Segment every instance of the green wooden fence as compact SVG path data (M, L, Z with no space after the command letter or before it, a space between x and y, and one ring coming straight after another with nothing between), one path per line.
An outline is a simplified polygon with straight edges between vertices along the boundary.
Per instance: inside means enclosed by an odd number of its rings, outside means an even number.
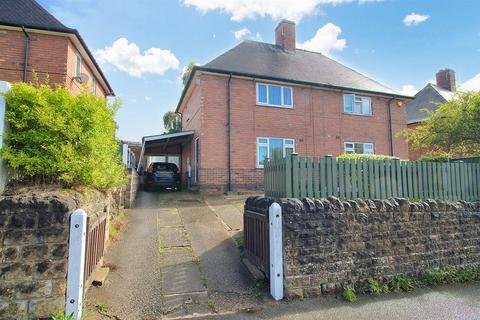
M265 195L275 197L291 197L300 198L305 197L320 198L332 195L343 199L366 198L383 199L393 197L401 197L411 199L433 199L473 201L480 200L480 163L466 163L414 162L395 160L342 159L331 157L316 158L312 157L301 157L294 155L279 160L267 161L265 165Z

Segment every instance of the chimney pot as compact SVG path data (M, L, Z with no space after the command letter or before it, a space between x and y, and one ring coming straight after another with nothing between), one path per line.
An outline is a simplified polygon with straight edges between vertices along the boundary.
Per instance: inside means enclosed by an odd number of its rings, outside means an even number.
M278 25L275 30L275 37L276 45L281 47L286 50L291 51L295 51L296 47L295 22L287 20L282 20Z
M451 69L446 68L441 70L436 73L436 82L438 86L446 90L452 91L452 92L456 91L456 84L455 71Z

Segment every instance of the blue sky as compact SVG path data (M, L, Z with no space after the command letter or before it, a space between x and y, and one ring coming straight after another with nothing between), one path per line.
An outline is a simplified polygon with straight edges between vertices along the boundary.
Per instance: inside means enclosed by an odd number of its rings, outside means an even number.
M139 141L142 136L163 133L162 115L167 111L174 110L182 90L180 76L182 69L190 60L202 65L245 39L254 39L274 43L274 29L281 17L297 21L297 41L299 45L311 50L319 51L393 88L406 93L413 93L435 78L435 72L444 67L453 68L457 74L457 83L468 89L480 89L480 23L478 19L480 1L474 0L244 0L101 0L40 0L38 1L66 25L78 29L97 58L117 95L124 103L117 117L119 138Z

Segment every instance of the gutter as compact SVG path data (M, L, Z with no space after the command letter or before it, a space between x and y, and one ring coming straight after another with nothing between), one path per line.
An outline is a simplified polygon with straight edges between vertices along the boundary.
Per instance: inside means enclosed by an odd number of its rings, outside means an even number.
M31 40L29 35L26 31L24 26L22 26L22 30L24 34L24 60L23 77L22 81L25 82L27 82L28 78L28 62L30 46L30 40Z
M390 152L390 156L394 156L393 141L392 121L391 106L391 102L396 98L392 97L387 101L387 105L388 125L388 135Z
M182 92L179 102L176 108L177 113L182 104L190 84L196 71L202 71L220 74L245 77L266 80L282 82L315 87L320 88L343 90L357 92L367 94L373 94L382 96L391 97L410 100L415 97L392 93L366 90L355 88L334 85L289 79L273 77L255 74L231 71L219 69L197 66L195 66L192 70L190 77Z
M231 84L232 74L230 73L227 83L227 126L226 124L227 133L226 131L227 137L227 157L228 177L228 192L232 191L231 178Z

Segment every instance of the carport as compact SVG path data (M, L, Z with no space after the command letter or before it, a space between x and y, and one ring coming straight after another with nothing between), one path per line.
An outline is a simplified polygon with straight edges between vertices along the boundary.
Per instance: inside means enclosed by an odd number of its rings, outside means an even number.
M170 157L175 156L179 156L179 166L181 171L182 165L182 153L184 145L188 142L190 142L194 135L194 130L189 131L185 131L169 134L146 136L142 138L142 147L137 171L141 174L145 169L148 163L147 162L149 157L158 156Z

